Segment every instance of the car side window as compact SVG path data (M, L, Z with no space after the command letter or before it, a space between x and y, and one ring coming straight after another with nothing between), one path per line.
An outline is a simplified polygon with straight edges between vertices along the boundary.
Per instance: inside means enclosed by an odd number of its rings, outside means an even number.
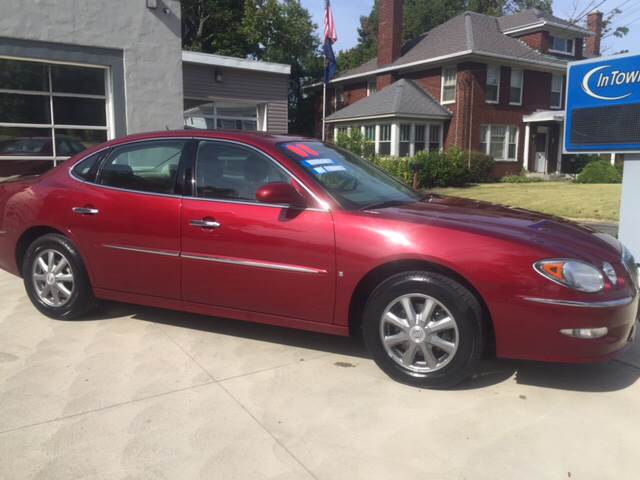
M174 193L177 174L182 153L187 140L169 140L167 141L152 141L123 146L115 148L102 167L98 176L98 183L102 185L130 190L153 193L170 194Z
M291 183L291 178L269 158L253 149L239 145L212 141L202 141L198 146L195 170L196 195L199 197L219 199L233 199L256 202L256 193L259 188L268 183L279 182Z
M72 171L75 176L83 180L90 182L94 182L98 167L100 162L108 152L108 150L103 150L89 156L74 166Z

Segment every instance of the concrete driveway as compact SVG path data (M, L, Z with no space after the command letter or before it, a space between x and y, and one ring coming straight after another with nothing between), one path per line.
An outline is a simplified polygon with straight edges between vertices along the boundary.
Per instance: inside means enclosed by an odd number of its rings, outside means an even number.
M120 304L107 305L94 318L73 322L54 321L41 316L28 302L20 280L0 272L0 479L138 478L143 479L375 479L636 479L640 470L640 347L634 346L621 360L594 366L568 366L487 360L478 376L455 391L429 391L404 386L387 379L354 340Z

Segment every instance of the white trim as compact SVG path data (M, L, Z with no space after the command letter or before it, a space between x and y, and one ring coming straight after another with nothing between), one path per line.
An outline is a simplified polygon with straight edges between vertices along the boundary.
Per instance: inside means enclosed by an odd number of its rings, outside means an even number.
M289 75L291 72L291 66L284 64L245 59L214 54L210 54L188 51L182 51L182 61L188 63L240 69L258 71L270 73L284 74Z
M530 124L526 122L525 127L525 137L523 155L524 155L523 162L523 170L529 172L528 164L530 156L530 151L529 153L530 145Z
M499 104L500 98L501 73L501 66L494 64L487 64L486 67L485 94L485 103L490 104ZM486 100L486 89L490 86L488 82L488 76L490 67L497 70L497 85L495 85L497 88L496 100Z
M510 81L509 86L510 84L509 97L509 105L514 106L522 106L523 99L524 83L524 69L518 68L513 68L512 66L510 74ZM515 88L513 85L513 77L514 79L513 72L518 70L520 73L520 77L521 81L520 86L520 94L518 102L511 102L511 88Z
M93 68L108 69L109 66L86 63L82 63L63 61L53 60L45 58L21 57L14 56L8 55L0 55L0 59L5 59L23 61L30 62L51 64L72 66Z
M452 116L443 114L442 116L430 115L414 115L408 116L404 114L384 114L386 115L381 115L358 117L349 117L337 119L327 119L326 122L329 123L353 122L395 118L411 120L409 119L439 120L450 120Z
M546 20L540 21L516 27L512 27L508 29L502 30L502 33L507 35L511 34L528 32L528 31L540 29L547 26L563 30L565 30L583 34L585 36L593 36L594 33L586 29L581 28L581 27L564 25L559 23Z
M390 156L399 156L399 139L400 135L399 128L399 124L396 120L396 122L391 123L391 127L390 138L391 142L390 151Z
M534 65L540 67L546 67L542 71L549 71L566 72L566 65L562 65L554 62L541 61L514 56L496 54L482 51L465 50L463 51L399 65L381 68L347 76L334 78L330 82L331 84L371 76L393 71L408 69L425 65L437 63L447 60L463 57L468 55L470 58L479 57L496 59L517 64ZM311 88L321 86L323 82L318 82L305 86L305 88Z
M448 65L450 66L443 66L441 69L441 88L440 103L443 105L454 104L456 99L457 91L457 65L452 65L454 66ZM445 77L445 70L455 70L454 78L453 83L454 92L453 99L445 101L444 99ZM451 87L451 85L447 85L447 87Z

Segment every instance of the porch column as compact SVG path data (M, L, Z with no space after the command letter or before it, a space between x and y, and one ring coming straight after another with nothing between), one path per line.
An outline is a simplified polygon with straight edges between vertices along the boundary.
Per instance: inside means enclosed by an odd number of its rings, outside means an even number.
M562 165L562 157L564 137L564 125L560 123L559 130L559 140L557 152L557 159L556 166L557 164L556 173L559 174L561 173Z
M525 133L523 159L523 167L524 171L529 171L528 165L529 159L530 136L530 123L525 123Z
M391 141L390 156L399 156L399 123L394 121L391 125Z

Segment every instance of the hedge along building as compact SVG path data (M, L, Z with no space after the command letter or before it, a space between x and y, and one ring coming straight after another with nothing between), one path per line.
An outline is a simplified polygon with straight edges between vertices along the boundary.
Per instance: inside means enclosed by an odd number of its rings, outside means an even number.
M560 172L566 61L599 55L602 14L597 12L588 15L588 30L536 9L526 10L510 16L492 17L471 12L464 13L402 45L403 0L380 0L377 57L334 78L327 90L327 138L336 138L339 133L358 129L374 144L377 154L410 155L421 149L437 149L455 146L488 154L495 158L497 174L518 173L523 169L543 173ZM318 85L316 107L317 137L322 133L322 96Z
M0 178L32 173L40 173L87 147L118 136L145 131L183 128L244 129L282 133L287 131L287 95L290 66L182 51L181 38L180 2L176 0L135 0L112 2L89 0L24 1L18 3L0 0L0 154Z

